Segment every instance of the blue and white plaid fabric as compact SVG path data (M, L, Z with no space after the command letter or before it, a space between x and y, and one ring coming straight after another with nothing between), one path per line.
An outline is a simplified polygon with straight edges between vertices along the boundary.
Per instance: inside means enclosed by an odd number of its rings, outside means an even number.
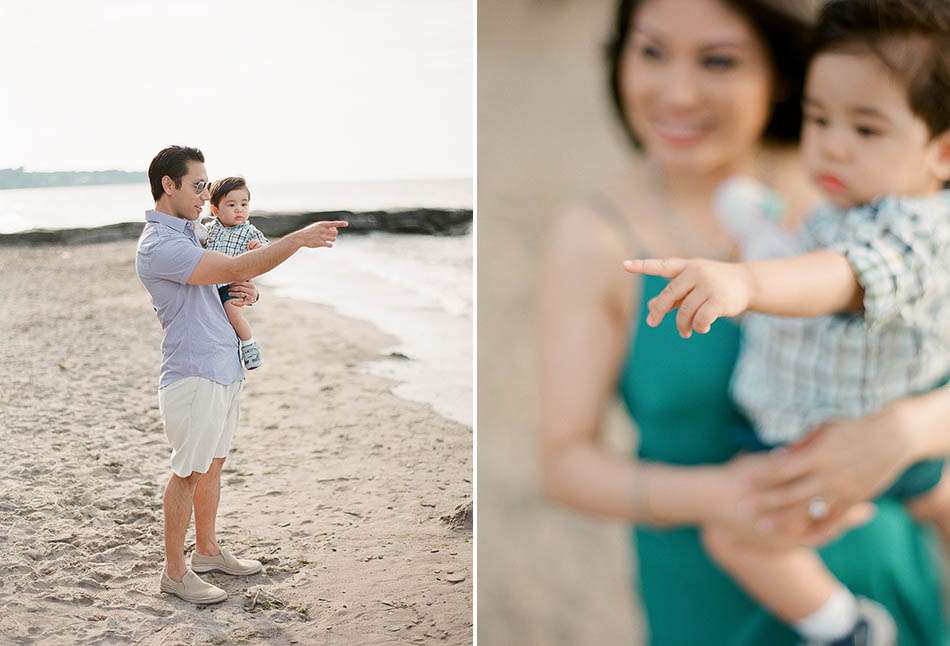
M206 249L223 253L230 256L236 256L248 251L248 243L252 240L258 240L262 245L269 244L269 240L255 227L248 221L238 225L230 227L222 225L219 220L215 219L207 227L208 233ZM220 287L224 285L216 285Z
M882 198L869 205L844 211L824 207L811 216L797 236L799 254L825 248L841 252L849 261L864 291L864 312L811 318L785 318L750 313L744 319L742 348L732 385L733 396L749 417L761 440L771 445L796 441L821 424L835 419L859 418L877 411L893 400L929 390L950 372L950 190L918 198Z
M255 227L248 221L238 225L230 227L224 226L216 218L208 226L208 236L206 248L210 250L220 252L230 256L235 256L246 252L248 243L252 240L257 240L263 245L269 243L268 239Z

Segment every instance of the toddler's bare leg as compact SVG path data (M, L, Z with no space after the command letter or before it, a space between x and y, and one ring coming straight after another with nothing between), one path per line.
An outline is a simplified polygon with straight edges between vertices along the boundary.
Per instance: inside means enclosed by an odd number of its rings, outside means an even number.
M224 301L224 308L228 319L238 336L242 341L246 341L252 338L251 327L243 315L240 308L232 305L230 301Z
M765 547L747 542L728 532L713 528L703 528L703 540L707 551L716 563L732 576L749 595L777 617L789 624L793 624L813 614L828 602L834 592L842 587L814 551L806 548L792 547Z
M950 547L950 480L946 477L942 477L938 484L929 491L909 502L907 506L913 517L919 521L935 523L944 545Z

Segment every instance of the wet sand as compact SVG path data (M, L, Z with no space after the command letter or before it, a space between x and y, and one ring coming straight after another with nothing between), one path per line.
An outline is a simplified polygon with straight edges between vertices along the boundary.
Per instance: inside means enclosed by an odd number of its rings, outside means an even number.
M0 555L5 571L0 583L0 634L5 642L29 644L139 643L143 644L250 643L254 644L471 643L472 533L441 520L472 498L471 430L437 414L429 406L400 399L389 391L395 384L367 370L395 340L366 322L342 317L333 308L276 297L267 287L248 317L264 352L264 366L248 375L242 401L242 421L223 474L218 528L220 542L238 555L263 560L265 573L246 578L206 575L231 595L222 605L199 607L157 592L162 562L162 493L169 474L169 452L156 405L161 328L133 268L134 240L99 245L0 249L0 325L4 331L4 370L0 372L0 436L5 464L0 480ZM186 542L186 553L193 547L193 528Z

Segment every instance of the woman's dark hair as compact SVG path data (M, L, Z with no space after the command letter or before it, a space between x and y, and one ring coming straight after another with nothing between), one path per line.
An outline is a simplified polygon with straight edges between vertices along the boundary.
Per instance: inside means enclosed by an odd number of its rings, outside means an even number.
M878 58L906 87L911 110L926 123L931 136L937 136L950 128L950 26L950 0L832 0L823 6L814 35L813 54L858 48L866 50Z
M151 161L148 171L148 175L153 198L157 202L165 192L162 183L162 178L168 175L172 180L176 188L180 188L182 178L188 173L187 162L192 161L204 163L205 159L202 152L197 148L178 146L169 146L159 152Z
M222 199L231 191L244 188L248 193L248 198L250 198L250 192L243 177L229 177L217 180L211 185L211 196L210 201L213 206L218 207Z
M782 8L773 0L718 0L745 19L762 40L768 51L776 77L776 97L764 133L764 138L781 142L798 142L802 120L801 99L811 31L810 23L805 17L803 8L795 12ZM621 0L618 4L612 36L607 45L612 102L625 130L636 147L640 147L639 142L631 127L621 93L621 70L623 53L632 30L635 13L645 0ZM789 4L810 5L802 0L788 0Z

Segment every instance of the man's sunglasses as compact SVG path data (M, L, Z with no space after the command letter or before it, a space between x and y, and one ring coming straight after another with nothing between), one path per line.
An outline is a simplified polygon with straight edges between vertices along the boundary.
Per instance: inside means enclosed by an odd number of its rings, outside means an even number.
M206 189L210 187L210 182L206 180L197 180L193 185L194 189L197 194L201 194Z

